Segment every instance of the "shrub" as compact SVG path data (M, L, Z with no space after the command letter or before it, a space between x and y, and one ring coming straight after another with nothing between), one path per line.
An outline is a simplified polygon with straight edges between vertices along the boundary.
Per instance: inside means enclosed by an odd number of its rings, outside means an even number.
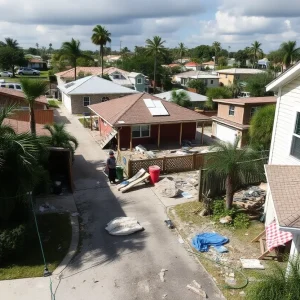
M26 226L22 224L12 229L7 229L0 231L0 266L4 261L8 261L12 258L14 258L22 253L24 246L25 240Z
M225 202L224 200L215 200L213 204L213 219L217 221L221 218L226 216L230 216L233 218L235 217L236 213L236 208L234 207L231 209L230 210L226 209Z
M244 213L237 213L235 217L234 216L233 224L236 229L245 229L249 227L250 223L249 216Z

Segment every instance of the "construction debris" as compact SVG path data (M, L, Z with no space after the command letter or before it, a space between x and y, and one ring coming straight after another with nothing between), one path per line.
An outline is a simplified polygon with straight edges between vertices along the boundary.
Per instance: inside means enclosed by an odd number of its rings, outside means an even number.
M242 264L242 267L245 269L265 269L263 265L261 264L260 260L256 259L245 259L241 258L240 260Z
M112 235L127 235L131 234L135 232L144 230L144 229L138 222L135 218L125 217L119 217L114 219L108 223L106 228L105 229Z
M163 197L172 198L176 197L179 193L179 189L176 186L176 182L167 178L162 179L164 180L159 181L156 185L156 187L158 191Z
M199 283L194 280L193 281L192 283L187 285L187 288L191 291L200 296L204 298L207 298L206 292L204 291Z
M169 270L166 269L161 269L160 273L159 274L160 280L163 282L165 282L165 272Z
M242 190L234 194L233 202L234 200L234 202L238 207L251 210L261 208L265 201L266 193L266 191L262 189L258 186L252 186L246 190Z
M228 224L232 222L232 217L231 216L228 216L220 218L220 223L224 224Z

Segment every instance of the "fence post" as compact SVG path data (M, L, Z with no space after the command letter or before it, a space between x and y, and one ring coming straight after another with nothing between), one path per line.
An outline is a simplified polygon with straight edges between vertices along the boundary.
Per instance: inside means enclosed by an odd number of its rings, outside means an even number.
M164 174L166 171L166 156L164 156L163 159L163 170L162 170Z
M198 184L198 200L200 203L203 199L203 186L204 182L203 178L204 170L200 165L199 171Z
M192 170L195 170L196 154L197 153L194 153L192 159Z
M132 168L131 159L129 158L127 163L128 167L127 166L128 173L127 175L129 179L130 178L132 177Z

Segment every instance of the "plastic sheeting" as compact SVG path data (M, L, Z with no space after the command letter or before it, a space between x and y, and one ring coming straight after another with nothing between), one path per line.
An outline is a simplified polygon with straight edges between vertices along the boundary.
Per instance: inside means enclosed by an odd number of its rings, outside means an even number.
M135 218L127 217L119 217L114 219L108 223L106 228L105 229L112 235L129 235L136 232L140 231L145 229L138 223L138 222Z
M192 240L192 244L195 249L201 252L206 252L208 251L210 246L221 246L229 241L229 239L220 235L216 233L204 233L200 234L197 234Z

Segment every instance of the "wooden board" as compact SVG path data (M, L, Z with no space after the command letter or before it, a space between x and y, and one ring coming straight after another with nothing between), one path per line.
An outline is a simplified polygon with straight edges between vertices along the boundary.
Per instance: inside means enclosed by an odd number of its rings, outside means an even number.
M126 186L120 189L123 194L126 190L127 191L133 187L137 184L148 179L150 176L150 174L146 172L143 176L137 179Z
M118 185L117 184L117 189L120 190L126 186L133 182L142 176L146 173L145 169L141 168L143 169L140 169L138 173L137 173L132 177L129 179L125 181L124 181Z

